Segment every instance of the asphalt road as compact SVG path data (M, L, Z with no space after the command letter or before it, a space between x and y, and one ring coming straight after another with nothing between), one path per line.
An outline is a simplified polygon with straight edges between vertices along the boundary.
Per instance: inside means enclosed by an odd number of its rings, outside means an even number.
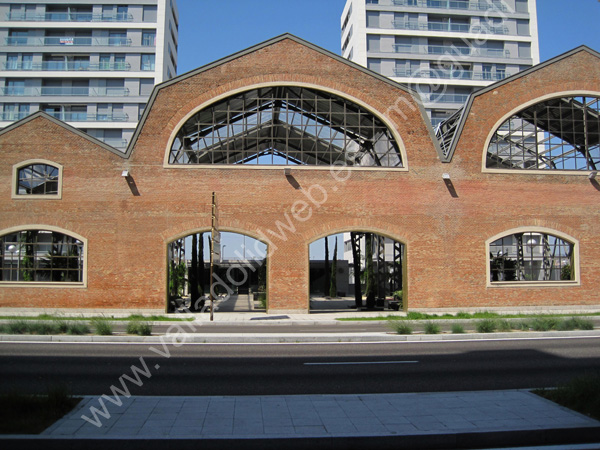
M122 389L123 383L135 395L239 395L422 392L551 387L585 372L600 371L600 338L568 338L500 341L393 343L362 344L315 344L225 345L204 344L188 345L112 344L0 343L0 392L16 391L31 393L45 392L48 386L66 384L73 394L110 394L112 384ZM138 374L140 386L136 386L132 365L147 374ZM123 375L134 377L128 381Z

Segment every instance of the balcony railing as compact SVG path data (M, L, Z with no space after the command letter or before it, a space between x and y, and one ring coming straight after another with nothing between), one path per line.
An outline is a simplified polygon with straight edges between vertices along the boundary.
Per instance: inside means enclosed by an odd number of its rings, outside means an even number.
M131 46L131 39L119 37L20 37L6 37L6 46Z
M130 117L126 114L121 113L103 114L90 114L83 112L48 112L48 114L60 120L68 122L127 122Z
M130 92L128 88L116 87L98 87L94 88L84 87L31 87L9 86L0 88L0 95L3 96L86 96L113 97L128 96Z
M497 72L493 73L489 72L476 72L469 70L439 70L435 69L427 70L420 70L412 71L399 69L395 71L395 77L422 78L444 79L463 80L494 81L498 81L506 78L506 72Z
M393 21L392 24L394 29L431 31L444 32L457 32L477 34L486 34L505 35L509 34L508 28L505 26L479 26L481 25L473 26L469 24L444 22L434 22L422 23L414 21L398 20L400 21Z
M477 56L495 58L511 58L510 50L498 49L491 49L471 47L444 46L436 45L431 45L423 46L407 44L398 44L394 46L394 51L397 53L420 54L439 55Z
M0 114L0 120L5 121L15 121L20 120L26 117L31 113L27 112L8 112L6 111Z
M126 139L118 138L97 138L101 141L113 147L118 148L125 148L127 145L127 141Z
M466 103L467 99L468 99L469 95L465 94L421 94L422 100L428 103Z
M83 61L67 62L55 61L51 61L39 63L25 62L9 62L11 61L3 63L3 69L7 71L91 71L127 71L131 70L131 64L124 62L91 64L91 63Z
M6 14L6 21L8 21L59 22L133 22L133 16L127 13L107 14L96 14L84 12L76 13L69 13L65 12L61 13L57 12L53 12L42 14L36 14L21 12L10 12Z
M440 0L392 0L392 5L397 6L409 6L425 8L447 9L456 10L485 11L494 10L503 11L507 11L507 7L500 1L490 1L486 0L476 1Z

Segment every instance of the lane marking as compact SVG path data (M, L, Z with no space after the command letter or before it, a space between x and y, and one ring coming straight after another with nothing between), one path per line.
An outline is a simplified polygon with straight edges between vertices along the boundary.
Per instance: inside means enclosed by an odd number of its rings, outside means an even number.
M311 362L304 363L304 365L312 366L321 365L360 365L383 364L412 364L420 362L418 361L373 361L369 362Z

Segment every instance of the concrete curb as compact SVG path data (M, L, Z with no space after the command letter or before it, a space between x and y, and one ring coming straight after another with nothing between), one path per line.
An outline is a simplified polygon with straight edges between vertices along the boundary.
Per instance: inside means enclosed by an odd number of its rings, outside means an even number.
M137 438L119 437L73 438L42 436L12 436L0 437L0 441L8 448L30 449L63 450L64 448L94 450L104 450L108 444L112 448L125 448L129 450L166 449L179 449L183 450L200 448L204 450L242 448L250 450L259 450L284 447L290 450L310 448L314 450L338 448L351 449L371 448L397 450L426 449L467 449L559 445L568 445L598 442L600 427L584 427L582 428L563 428L536 430L522 430L444 434L430 434L391 436L356 436L289 438L203 438Z
M329 343L420 342L463 341L492 340L570 338L595 338L600 337L600 330L579 331L571 331L482 333L448 334L422 334L400 335L379 332L345 333L284 333L280 334L272 333L178 333L147 336L118 335L108 336L89 335L83 336L57 335L0 335L0 342L32 342L55 343L162 343L178 345L187 344L206 344L245 343L249 344L296 343Z

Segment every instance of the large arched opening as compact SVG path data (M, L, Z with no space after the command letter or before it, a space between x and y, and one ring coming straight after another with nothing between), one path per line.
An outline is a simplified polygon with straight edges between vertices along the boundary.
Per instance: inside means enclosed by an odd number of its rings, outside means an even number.
M388 236L372 232L357 230L326 236L311 243L309 247L309 284L310 312L317 312L369 310L398 310L407 308L406 275L406 245Z
M221 232L219 239L214 239L210 231L197 231L178 237L167 244L167 282L168 312L209 312L211 306L210 297L212 293L213 299L214 311L225 312L238 312L267 311L267 245L262 242L244 234L229 232Z

